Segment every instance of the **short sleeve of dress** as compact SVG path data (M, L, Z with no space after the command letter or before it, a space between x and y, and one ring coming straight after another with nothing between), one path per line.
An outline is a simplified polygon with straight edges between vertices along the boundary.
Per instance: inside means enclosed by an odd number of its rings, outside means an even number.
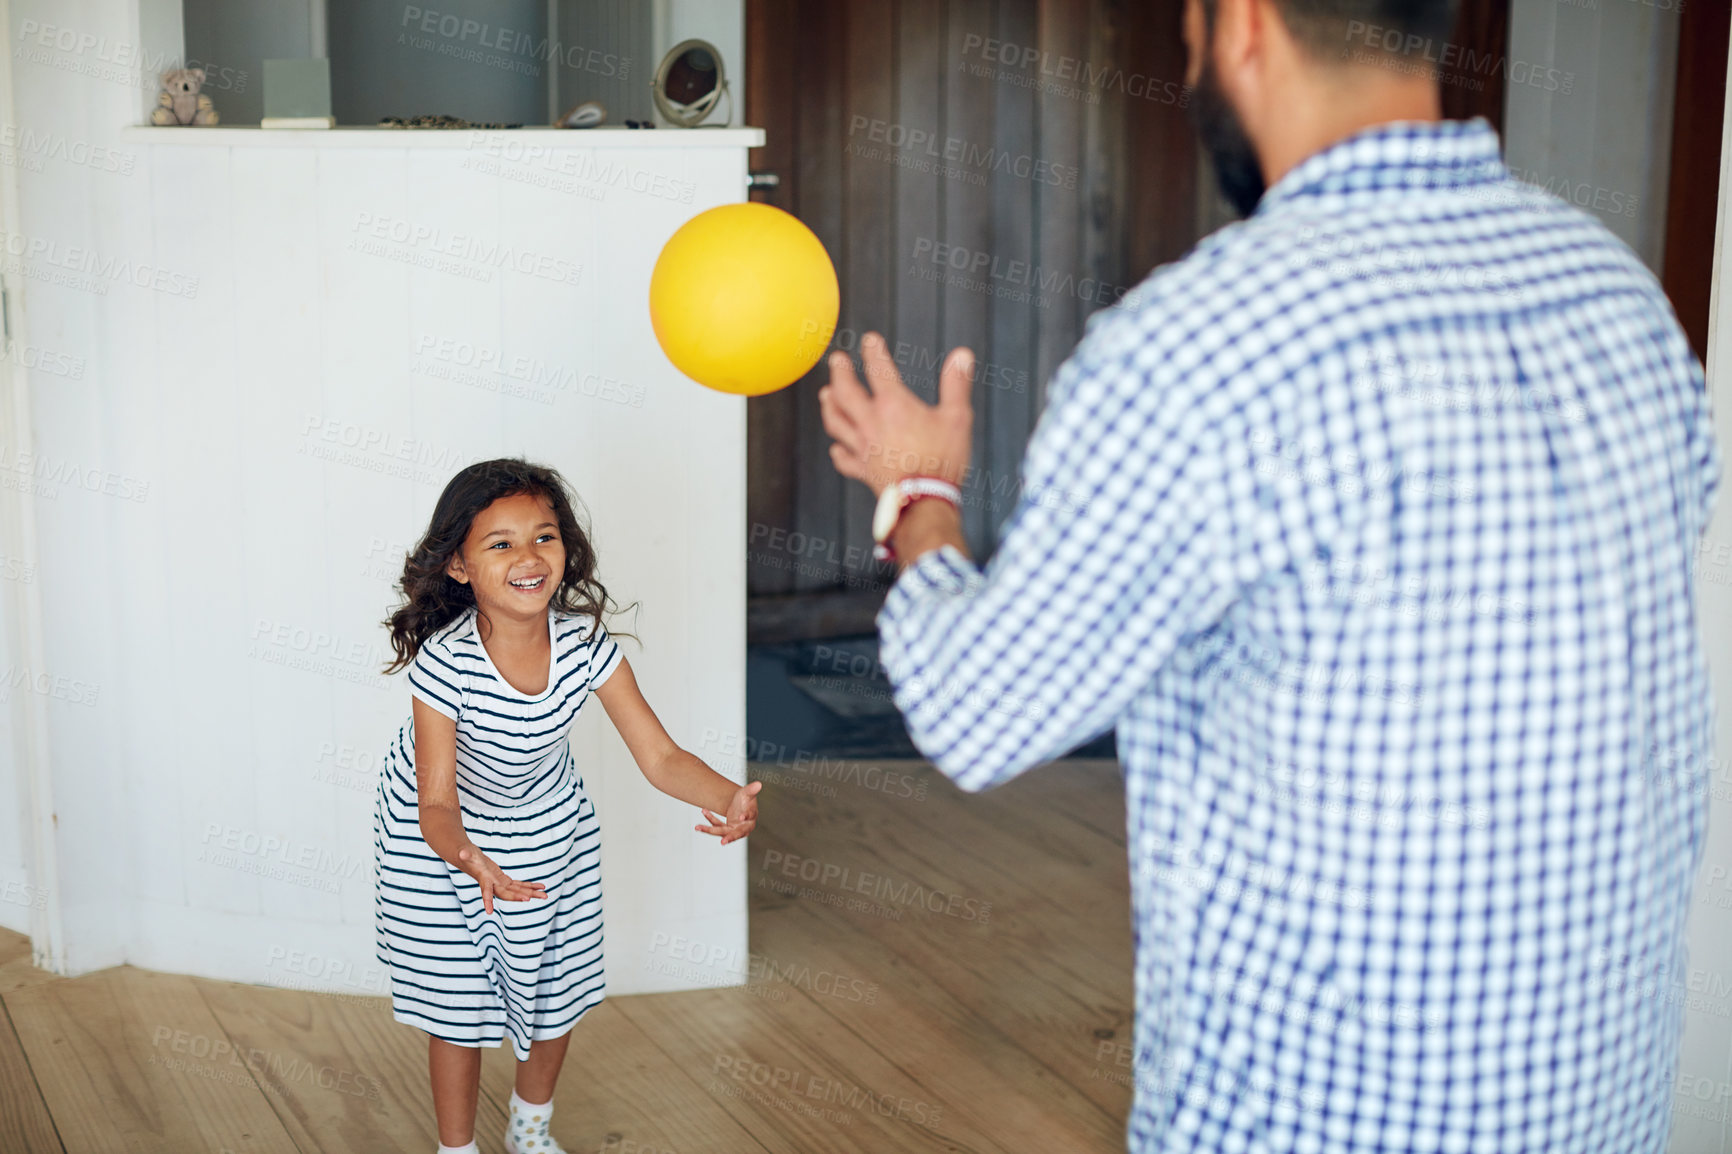
M592 692L600 687L612 674L624 658L622 651L603 625L597 622L589 643L589 688Z
M457 720L464 696L464 682L462 670L453 659L447 646L437 637L430 637L420 647L407 669L411 694L439 712Z

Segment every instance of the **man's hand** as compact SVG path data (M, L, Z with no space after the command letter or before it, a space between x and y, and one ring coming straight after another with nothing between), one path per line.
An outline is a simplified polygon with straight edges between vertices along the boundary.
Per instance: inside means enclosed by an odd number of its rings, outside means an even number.
M818 391L823 425L834 441L829 456L840 474L864 482L876 497L887 487L910 475L933 476L961 486L971 452L972 434L971 380L974 364L972 352L964 346L952 350L941 372L937 406L927 405L903 383L883 336L869 331L862 340L862 361L870 392L858 381L849 354L838 351L830 355L831 381Z

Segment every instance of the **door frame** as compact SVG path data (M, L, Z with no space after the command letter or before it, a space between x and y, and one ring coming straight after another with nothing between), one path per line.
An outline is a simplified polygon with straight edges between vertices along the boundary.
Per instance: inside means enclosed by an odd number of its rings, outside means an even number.
M31 888L43 900L30 902L29 932L34 965L57 974L65 974L65 947L46 697L26 690L9 696L13 760L18 769L26 860ZM0 279L0 376L0 449L14 462L34 453L30 377L12 358L12 349L26 345L23 278ZM33 672L46 668L40 584L37 580L0 582L0 613L4 614L7 636L13 639L12 661ZM0 548L33 574L41 573L35 502L26 492L0 487ZM0 0L0 124L14 125L10 0ZM18 232L18 192L15 165L0 165L0 228L10 234Z

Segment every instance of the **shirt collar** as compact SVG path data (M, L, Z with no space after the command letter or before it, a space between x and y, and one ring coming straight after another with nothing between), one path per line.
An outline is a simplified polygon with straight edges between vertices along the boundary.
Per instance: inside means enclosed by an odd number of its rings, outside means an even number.
M1371 126L1323 148L1301 161L1264 193L1254 216L1287 203L1315 198L1376 196L1407 191L1435 190L1496 184L1508 178L1497 134L1484 117L1465 121L1395 121Z

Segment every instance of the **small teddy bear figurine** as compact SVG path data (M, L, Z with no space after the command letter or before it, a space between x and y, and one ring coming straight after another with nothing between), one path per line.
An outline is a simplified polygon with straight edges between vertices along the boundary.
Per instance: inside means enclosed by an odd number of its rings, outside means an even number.
M208 126L218 124L219 117L209 96L203 94L199 91L207 75L202 68L170 70L161 77L163 90L158 97L158 105L152 112L150 123L161 126Z

